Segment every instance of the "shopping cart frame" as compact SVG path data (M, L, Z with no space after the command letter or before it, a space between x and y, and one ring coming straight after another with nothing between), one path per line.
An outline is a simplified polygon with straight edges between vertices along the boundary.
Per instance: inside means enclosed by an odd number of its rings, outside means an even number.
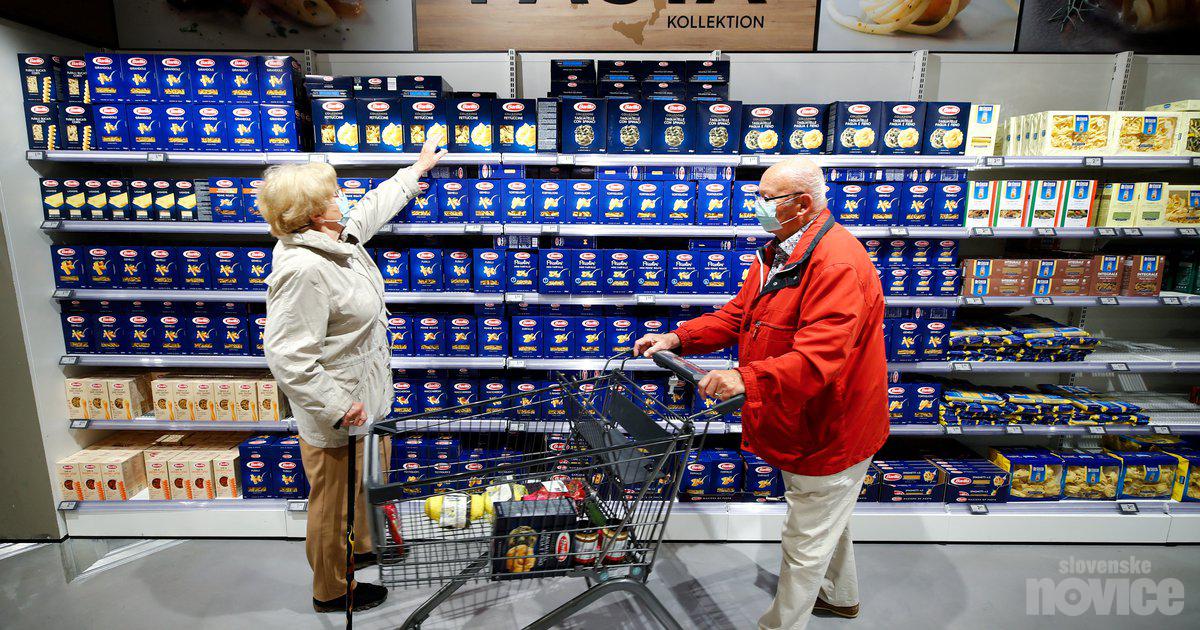
M681 474L672 474L669 488L660 508L661 517L652 539L638 541L645 549L642 563L633 566L609 565L606 560L592 567L574 567L555 575L583 577L588 587L583 592L526 626L531 629L551 628L610 593L623 591L637 600L652 617L668 630L683 630L646 584L679 490ZM377 424L366 441L363 477L364 489L374 509L370 522L375 542L385 541L388 536L381 505L413 499L404 492L414 485L430 485L431 480L412 484L400 482L382 483L382 439L412 433L399 427L408 421L426 419L427 414L416 414ZM662 455L652 455L655 459L648 478L659 479L670 461L681 453L684 458L696 448L695 422L741 406L745 396L738 395L698 413L680 417L681 423L676 434L657 440L639 440L635 446L643 451L663 446ZM483 579L494 560L490 546L437 590L409 615L400 628L418 629L429 616L468 582ZM667 350L652 356L657 365L670 371L694 388L707 372ZM571 381L559 376L559 387L568 392L578 385L624 375L624 362L632 356L626 353L609 359L601 377ZM632 442L587 449L586 456L606 461L608 465L635 447ZM487 470L491 474L548 464L555 456L495 465ZM641 483L633 499L626 499L634 509L648 499L653 483ZM464 472L436 478L438 483L461 481L477 473ZM381 577L386 562L396 562L395 558L385 558L381 545L377 544ZM613 543L606 538L597 556L605 559ZM472 405L442 409L443 415ZM629 524L622 520L615 530L620 533ZM517 396L512 395L477 403L496 402ZM614 360L618 362L616 371L607 370ZM682 450L669 450L673 443Z

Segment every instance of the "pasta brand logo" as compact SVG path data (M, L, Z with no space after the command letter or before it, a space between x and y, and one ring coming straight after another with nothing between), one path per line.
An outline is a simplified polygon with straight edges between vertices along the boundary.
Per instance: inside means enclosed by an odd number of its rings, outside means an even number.
M766 118L770 117L774 115L773 109L766 107L759 107L754 109L750 111L751 116L757 118Z
M590 113L594 112L597 108L597 104L587 101L583 101L576 103L573 107L574 110L581 113Z
M801 107L796 112L798 116L805 117L812 117L818 115L819 111L816 107Z
M852 114L859 115L863 115L868 113L871 111L871 107L868 105L859 103L851 105L847 108L847 111Z
M892 111L896 114L901 115L910 115L914 113L916 108L914 106L907 104L901 104L893 107Z
M683 113L687 110L687 106L682 103L671 103L663 107L665 112L673 114L679 114Z
M328 101L322 104L322 109L328 112L339 112L345 109L345 104L340 101Z
M457 105L457 109L465 113L473 113L479 111L480 107L479 103L472 101L465 101L467 102L462 102Z

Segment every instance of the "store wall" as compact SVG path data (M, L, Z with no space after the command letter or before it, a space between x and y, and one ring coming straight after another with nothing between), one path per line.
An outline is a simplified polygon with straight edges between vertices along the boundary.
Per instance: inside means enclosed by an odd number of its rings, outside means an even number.
M0 539L59 539L64 531L55 509L55 496L49 469L55 460L78 449L66 426L66 411L62 393L62 373L54 357L63 351L58 312L48 293L53 282L47 256L48 239L39 231L41 216L37 173L24 158L25 138L23 106L16 91L20 79L15 61L17 52L53 52L67 54L83 52L81 44L0 19L0 113L0 134L7 142L0 154L0 246L5 250L0 260L0 373L0 495Z

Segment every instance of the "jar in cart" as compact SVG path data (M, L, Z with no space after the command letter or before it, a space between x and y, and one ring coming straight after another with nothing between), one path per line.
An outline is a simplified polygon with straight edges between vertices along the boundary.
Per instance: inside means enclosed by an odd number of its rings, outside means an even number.
M627 560L628 552L628 531L624 530L619 531L609 528L603 530L604 539L603 544L608 546L605 556L605 561L612 563L619 563Z
M574 541L573 552L575 564L581 566L593 566L597 559L599 550L600 536L599 532L595 531L577 532L574 536Z

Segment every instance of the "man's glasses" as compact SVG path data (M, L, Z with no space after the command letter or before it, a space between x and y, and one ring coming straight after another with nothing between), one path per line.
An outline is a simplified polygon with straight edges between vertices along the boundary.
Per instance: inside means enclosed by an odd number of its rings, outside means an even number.
M761 201L766 202L772 201L776 201L787 198L794 197L799 195L806 194L806 192L802 191L800 192L796 192L770 197L765 197L760 193L756 193L756 197Z

